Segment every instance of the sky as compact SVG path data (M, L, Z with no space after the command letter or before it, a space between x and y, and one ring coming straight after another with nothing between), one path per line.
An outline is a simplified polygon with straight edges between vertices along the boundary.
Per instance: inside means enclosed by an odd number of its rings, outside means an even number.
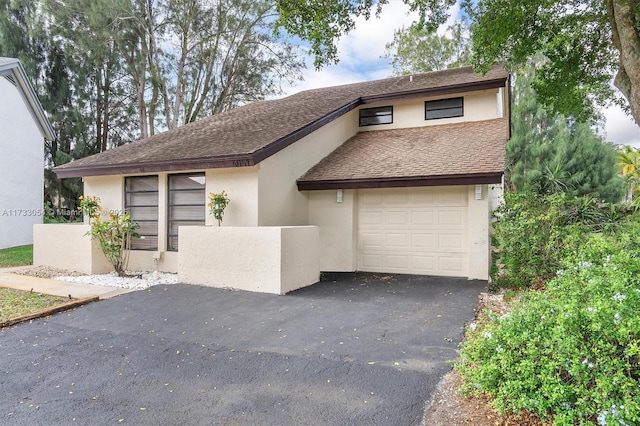
M307 67L303 72L303 80L292 86L283 86L285 95L290 95L303 90L380 79L391 76L393 71L389 59L383 57L385 53L385 45L393 40L393 30L410 25L416 16L408 14L408 7L400 0L390 0L389 4L384 7L379 19L372 17L368 22L362 18L358 19L355 30L340 39L338 46L340 62L336 65L326 66L319 71L314 70L313 59L309 55L306 59ZM611 107L602 111L606 119L605 130L605 139L619 145L629 145L640 148L640 127L618 107ZM455 5L451 10L449 22L442 27L445 28L453 22L460 12L459 7Z

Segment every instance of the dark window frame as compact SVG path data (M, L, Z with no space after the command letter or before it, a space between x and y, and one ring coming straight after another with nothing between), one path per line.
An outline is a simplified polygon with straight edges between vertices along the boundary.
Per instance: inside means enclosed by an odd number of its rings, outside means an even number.
M159 248L159 192L159 175L146 175L144 176L126 176L124 180L124 203L125 211L130 215L132 222L141 223L156 223L156 230L155 234L147 233L141 233L139 228L136 232L140 236L131 240L131 250L148 251L157 251ZM136 179L147 179L150 178L155 178L156 182L156 190L138 190L132 191L127 188L129 188L128 181ZM129 204L129 194L153 194L156 193L156 204ZM155 208L156 210L156 219L137 219L133 217L131 208ZM141 237L156 237L156 243L155 247L137 248L135 247L137 240L143 240Z
M425 101L425 120L435 120L449 118L464 117L464 97L452 97L454 98L449 98L427 101ZM460 100L460 105L448 106L445 104ZM435 112L437 116L435 116L429 114Z
M178 233L173 234L171 231L171 226L172 222L184 222L191 223L194 225L205 225L206 219L206 174L203 172L196 172L192 173L185 173L171 174L167 175L167 205L166 219L167 227L166 231L167 237L167 251L178 252L179 248ZM171 213L174 206L193 207L202 206L205 211L205 215L203 220L187 219L172 219ZM177 177L196 177L196 176L205 178L205 183L201 189L172 189L172 178ZM196 192L194 191L203 192L203 203L171 204L171 194L177 192ZM177 244L175 248L172 244L172 238L176 238Z
M388 106L368 108L364 108L359 110L359 127L363 127L389 124L393 124L393 106L392 105ZM378 122L366 123L366 119L376 118L374 117L390 117L390 121L386 122ZM378 112L383 112L383 114L376 113ZM365 121L365 123L362 122Z

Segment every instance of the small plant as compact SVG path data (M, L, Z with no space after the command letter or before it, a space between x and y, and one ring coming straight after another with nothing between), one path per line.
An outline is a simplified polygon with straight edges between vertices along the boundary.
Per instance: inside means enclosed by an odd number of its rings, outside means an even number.
M209 213L217 220L219 226L220 226L223 218L225 208L226 208L230 201L226 192L223 189L220 193L216 193L210 192L209 197L209 201L208 205L209 209Z
M132 222L129 214L111 211L108 214L108 220L102 220L102 213L103 209L100 203L100 198L93 196L84 197L79 196L80 204L79 208L88 218L91 229L86 235L90 235L93 238L97 238L101 249L107 259L113 266L118 276L125 277L130 253L129 247L132 237L136 237L139 235L135 232L139 227L138 223Z

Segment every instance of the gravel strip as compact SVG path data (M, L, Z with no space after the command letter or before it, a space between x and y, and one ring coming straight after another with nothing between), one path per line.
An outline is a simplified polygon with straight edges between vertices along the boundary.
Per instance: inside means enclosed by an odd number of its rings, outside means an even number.
M53 278L58 280L90 284L111 287L139 290L148 288L155 285L164 284L173 284L178 283L177 274L157 272L129 272L130 277L119 277L113 272L108 274L75 276L60 276Z

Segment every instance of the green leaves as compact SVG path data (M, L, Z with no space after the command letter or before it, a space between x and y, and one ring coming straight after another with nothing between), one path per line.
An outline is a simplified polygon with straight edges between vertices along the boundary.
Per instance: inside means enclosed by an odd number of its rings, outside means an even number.
M554 1L542 0L515 2L508 0L480 0L475 7L468 3L466 10L472 20L472 37L474 49L473 62L476 67L483 69L496 62L506 61L513 71L525 67L531 57L538 55L544 59L538 65L538 70L532 83L540 102L550 113L576 117L582 123L595 115L594 101L600 105L608 105L614 96L610 82L617 65L617 52L610 43L611 35L609 17L605 2L594 0L588 1L566 0Z
M394 31L394 40L386 45L386 56L390 58L396 74L406 74L418 72L426 72L470 65L471 61L471 46L469 36L469 30L465 22L458 22L448 28L446 34L442 36L433 31L413 26Z
M618 210L617 226L611 230L608 226L613 206L600 204L593 199L571 199L563 195L541 197L534 194L508 193L496 227L499 261L503 263L503 276L499 277L499 283L521 284L538 280L545 283L545 291L524 291L507 315L487 315L486 323L469 329L461 350L461 360L455 367L463 374L465 392L494 395L493 405L502 413L528 410L555 425L570 424L637 424L640 420L640 234L640 222L625 209Z
M279 17L277 21L277 26L285 29L290 34L310 42L310 52L314 57L314 64L317 70L324 66L338 62L337 43L341 37L355 28L355 20L359 17L370 18L372 13L380 14L384 6L388 4L388 0L331 0L320 2L309 0L276 0L276 6ZM413 24L418 28L424 28L431 33L448 19L449 8L455 4L457 0L402 0L414 12L418 12L419 20Z
M99 197L93 196L81 197L80 198L80 208L88 218L91 228L88 233L93 239L97 239L101 249L106 258L113 266L117 274L121 277L125 276L130 252L129 248L132 237L136 237L140 236L135 232L140 227L138 223L132 222L129 214L115 211L110 211L104 215ZM102 217L107 215L107 220Z

